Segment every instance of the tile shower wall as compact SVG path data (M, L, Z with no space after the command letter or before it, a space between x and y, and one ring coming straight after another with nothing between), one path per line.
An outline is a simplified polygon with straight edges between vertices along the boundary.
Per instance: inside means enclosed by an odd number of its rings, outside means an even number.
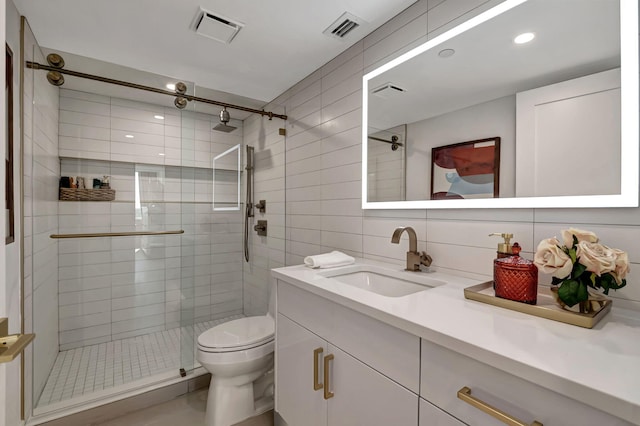
M24 74L24 187L24 315L26 332L36 332L38 337L25 352L26 365L33 365L33 370L27 368L25 393L27 410L31 405L31 382L35 394L39 395L45 384L48 375L55 361L59 349L58 330L58 306L55 302L58 294L58 242L48 236L58 231L58 204L57 199L60 168L58 157L58 88L50 85L40 73L24 68ZM25 60L41 62L45 59L28 25L25 26ZM14 50L14 60L18 61L19 55ZM37 353L37 362L32 362L35 353Z
M361 210L361 96L362 76L376 67L496 4L494 0L423 0L416 3L278 97L271 105L283 106L288 114L286 146L286 197L286 265L301 264L305 256L338 249L352 255L402 264L407 247L406 235L400 245L390 244L390 237L395 227L402 225L414 227L418 234L420 250L425 250L432 255L437 269L480 279L491 278L497 241L486 236L492 232L513 232L524 249L524 255L531 258L538 240L555 235L570 225L593 230L609 245L629 251L632 271L628 287L612 294L619 306L640 309L640 286L634 284L640 258L640 215L638 209L607 208L599 205L591 209L391 210ZM271 169L273 176L282 174L282 170ZM543 284L550 281L548 277L540 277Z
M255 217L250 219L249 228L249 262L244 262L244 310L246 315L262 315L267 312L269 296L270 269L285 266L285 138L279 131L285 128L285 122L279 119L270 120L260 116L252 116L244 121L245 144L254 147L254 204L261 200L266 200L266 213L261 213L254 208ZM252 230L256 220L268 220L268 236L264 237L259 236ZM286 113L283 107L273 104L268 108L276 113Z
M96 202L59 202L59 233L112 232L185 229L185 235L75 239L60 241L60 346L62 350L165 330L180 326L182 297L193 298L195 322L207 321L242 313L242 217L240 211L213 212L211 158L242 141L242 124L232 123L240 128L229 134L212 131L216 117L126 100L62 89L60 109L61 175L93 177L111 176L111 187L116 190L116 200L110 203ZM191 268L189 290L186 294L181 277L186 267ZM139 176L139 198L136 202L135 174ZM184 237L195 244L180 244ZM157 119L155 115L164 115L164 120Z

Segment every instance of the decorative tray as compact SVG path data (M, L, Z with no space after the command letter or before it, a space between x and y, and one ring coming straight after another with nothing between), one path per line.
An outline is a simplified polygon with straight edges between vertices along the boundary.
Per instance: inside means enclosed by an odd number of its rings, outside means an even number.
M558 305L548 287L540 286L538 288L537 305L532 305L496 297L493 287L493 280L463 289L465 298L528 314L586 328L593 328L610 310L613 302L609 299L604 300L600 309L590 313L580 313L569 311Z

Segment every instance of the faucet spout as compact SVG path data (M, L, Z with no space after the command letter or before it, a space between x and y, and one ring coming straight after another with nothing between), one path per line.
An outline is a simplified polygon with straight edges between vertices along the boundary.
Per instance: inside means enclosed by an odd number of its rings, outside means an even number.
M414 229L411 227L399 227L394 230L391 241L393 244L399 244L401 235L406 231L409 237L409 250L406 254L406 270L413 271L420 271L420 266L424 265L428 267L432 264L432 258L424 252L418 254L417 247L417 236Z
M409 236L409 252L417 252L417 236L415 230L411 227L399 227L394 230L391 241L392 243L399 244L402 233L406 231Z

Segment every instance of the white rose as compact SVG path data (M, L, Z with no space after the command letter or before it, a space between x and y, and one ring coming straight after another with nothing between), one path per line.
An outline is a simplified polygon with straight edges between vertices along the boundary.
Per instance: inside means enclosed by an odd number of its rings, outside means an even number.
M592 243L597 243L600 239L592 232L583 230L575 228L570 228L567 230L563 230L562 235L564 244L567 248L571 248L573 245L573 235L577 238L578 242L584 241Z
M580 241L577 246L576 253L578 260L578 262L584 265L588 271L592 272L599 276L606 273L615 271L616 265L616 256L612 249L597 243L585 241Z
M544 273L549 273L556 278L563 279L570 275L573 265L570 257L559 247L560 243L556 238L550 238L541 241L538 246L534 258L534 264Z
M617 283L621 284L623 279L625 279L627 273L630 271L628 257L627 253L621 250L617 249L610 249L613 253L615 257L615 269L611 273L614 277Z

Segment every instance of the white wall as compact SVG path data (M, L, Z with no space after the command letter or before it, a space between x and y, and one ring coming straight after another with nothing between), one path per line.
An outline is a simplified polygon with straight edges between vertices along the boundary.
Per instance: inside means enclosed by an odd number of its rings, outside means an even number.
M243 262L244 298L244 315L261 315L267 312L269 296L270 269L285 266L285 137L280 135L279 128L285 128L285 122L280 119L270 119L255 115L244 121L245 145L254 146L254 204L261 200L266 200L266 210L264 214L254 209L255 217L249 220L249 262ZM267 220L268 228L266 237L258 236L253 227L257 220ZM265 108L279 114L287 113L283 107L274 103ZM246 199L243 193L242 200Z

